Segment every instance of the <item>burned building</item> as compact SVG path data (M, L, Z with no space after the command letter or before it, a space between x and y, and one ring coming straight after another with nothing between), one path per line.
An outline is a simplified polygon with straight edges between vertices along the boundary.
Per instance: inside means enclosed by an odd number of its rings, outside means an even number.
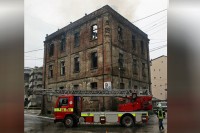
M44 87L47 89L83 89L87 90L94 89L104 89L104 82L110 82L112 89L150 89L150 78L149 55L149 40L146 34L135 26L125 18L107 5L103 7L87 15L87 14L78 20L55 32L50 35L47 35L44 42L44 64L43 68L44 76ZM46 105L52 105L55 103L55 98L46 98ZM99 104L99 110L102 106L102 100L93 100ZM109 111L109 104L105 104L105 108ZM46 110L51 110L50 106L48 106ZM89 109L93 108L92 106L88 106ZM109 102L108 98L105 103Z

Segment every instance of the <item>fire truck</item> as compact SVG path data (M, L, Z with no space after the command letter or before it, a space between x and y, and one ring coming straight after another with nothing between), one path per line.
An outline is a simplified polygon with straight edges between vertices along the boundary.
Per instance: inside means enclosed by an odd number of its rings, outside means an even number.
M46 95L48 94L52 96L58 96L54 109L54 117L55 115L54 123L59 122L60 122L64 123L65 127L69 128L78 126L78 124L91 124L98 123L102 124L113 123L117 123L125 127L131 127L138 123L147 123L149 118L148 117L148 110L152 110L152 102L151 104L152 96L150 95L139 95L137 91L131 90L125 90L113 89L112 91L102 90L68 90L64 89L60 90L55 90L41 89L39 90L35 90L34 93L36 95ZM118 104L118 110L116 111L100 111L98 112L82 111L82 107L83 97L119 97L126 100L126 102L122 104Z

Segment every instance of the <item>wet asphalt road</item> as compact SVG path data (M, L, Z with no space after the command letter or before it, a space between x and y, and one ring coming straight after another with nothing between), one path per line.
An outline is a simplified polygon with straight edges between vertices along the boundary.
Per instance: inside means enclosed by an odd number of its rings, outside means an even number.
M92 132L97 133L160 133L159 128L158 130L158 125L156 117L157 116L151 117L147 125L138 125L132 128L126 128L122 127L119 125L79 125L78 127L74 128L65 128L65 127L62 123L58 123L54 124L53 121L54 120L49 119L39 118L34 115L25 114L24 117L24 132L27 133L94 133ZM165 119L163 123L166 130L161 133L167 133L167 119Z

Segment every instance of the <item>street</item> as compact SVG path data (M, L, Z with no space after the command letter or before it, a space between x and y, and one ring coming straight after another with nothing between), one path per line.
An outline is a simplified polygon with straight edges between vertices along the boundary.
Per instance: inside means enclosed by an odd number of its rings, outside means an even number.
M99 133L141 133L145 133L143 132L150 133L159 133L158 125L156 116L151 117L147 125L138 125L132 128L126 128L122 127L119 125L79 125L78 127L74 128L65 128L65 127L62 123L58 123L54 124L53 119L39 117L35 114L31 114L25 113L24 116L24 132L27 133L70 133L94 133L92 132ZM164 119L164 122L163 122L165 129L164 133L167 133L167 119Z

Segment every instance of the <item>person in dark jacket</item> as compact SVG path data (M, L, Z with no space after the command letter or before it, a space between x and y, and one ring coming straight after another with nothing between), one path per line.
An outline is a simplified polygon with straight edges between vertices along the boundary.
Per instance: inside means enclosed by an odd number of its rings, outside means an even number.
M164 130L163 121L163 120L165 117L165 111L162 109L161 104L158 104L158 108L159 107L156 114L157 114L157 115L159 122L159 128L160 132L162 130Z

